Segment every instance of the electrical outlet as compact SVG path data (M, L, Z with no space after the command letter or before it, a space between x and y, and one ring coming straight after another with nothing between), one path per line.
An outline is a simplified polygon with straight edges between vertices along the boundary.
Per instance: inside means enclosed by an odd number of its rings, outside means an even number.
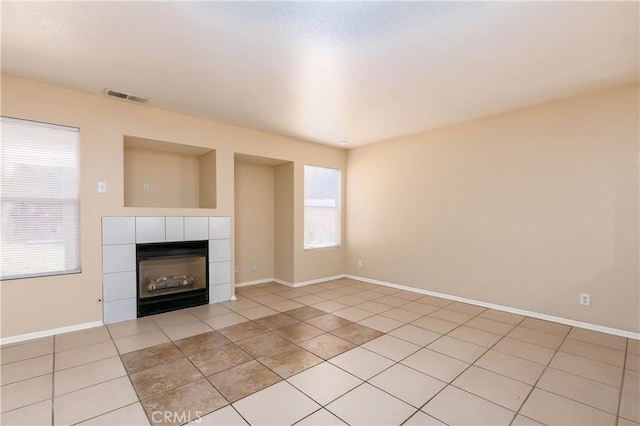
M358 260L357 263L358 268L363 268L363 260Z
M234 267L235 273L239 273L240 271L240 265L235 265L235 269Z
M256 271L257 269L257 264L255 263L254 262L251 266L251 271Z
M143 183L142 187L142 191L145 193L151 192L150 191L150 185L147 183Z
M579 301L580 305L586 306L590 306L590 294L582 293L580 295Z

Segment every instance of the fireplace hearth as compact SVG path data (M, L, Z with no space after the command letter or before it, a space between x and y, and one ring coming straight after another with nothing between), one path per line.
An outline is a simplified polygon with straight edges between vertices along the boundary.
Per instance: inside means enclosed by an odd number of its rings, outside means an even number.
M188 241L180 242L136 244L137 278L137 316L140 317L209 303L208 241Z

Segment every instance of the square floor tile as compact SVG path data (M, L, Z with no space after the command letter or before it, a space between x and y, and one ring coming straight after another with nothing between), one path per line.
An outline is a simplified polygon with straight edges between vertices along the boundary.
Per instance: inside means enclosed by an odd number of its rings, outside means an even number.
M320 408L318 404L286 382L282 381L234 403L233 405L243 417L252 425L288 425L293 424L312 413Z
M48 338L39 339L32 341L6 346L2 346L0 349L0 360L1 364L5 364L45 355L53 353L53 345L54 337L46 337Z
M174 343L170 342L127 353L121 356L123 362L129 374L135 373L147 369L166 364L185 358L185 356L177 347Z
M274 310L278 312L285 312L294 309L299 308L305 306L301 304L290 300L282 300L284 301L269 304L269 307Z
M135 403L138 399L128 377L122 377L120 378L59 396L54 399L55 410L54 411L54 424L72 424L95 417L113 410Z
M514 417L515 413L479 397L452 386L448 386L423 407L422 411L448 424L463 425L508 425Z
M452 380L468 367L469 364L439 353L426 349L422 349L402 361L403 364L443 381L448 383Z
M413 406L419 408L447 385L445 383L401 364L396 364L369 380L370 383Z
M182 324L172 325L168 325L161 327L163 331L170 339L175 341L178 340L204 333L207 333L212 331L211 327L201 321L196 319L196 321L188 323Z
M383 425L400 424L414 412L415 408L396 398L366 383L360 386L325 407L325 408L349 424L360 425Z
M267 332L267 329L253 322L246 322L218 330L218 332L224 336L231 341L235 342L259 335L260 334Z
M400 338L411 343L421 346L424 346L434 341L442 336L441 334L419 327L409 324L408 324L390 332L389 335Z
M324 360L309 352L294 345L291 346L258 359L262 363L283 378L287 378L304 370L318 364Z
M201 373L185 358L134 373L129 377L141 399L144 399L166 391L195 381L203 377Z
M216 387L229 402L234 402L242 398L276 383L282 380L279 376L274 373L259 362L253 360L246 363L228 369L215 374L208 377L209 381Z
M78 425L97 426L148 426L150 423L140 403L139 402L111 411L96 417L92 418L81 423Z
M304 322L294 324L274 330L274 332L295 343L301 342L320 335L325 333L324 331L317 328Z
M320 329L328 332L352 324L352 322L343 318L330 314L325 314L306 321L306 322Z
M460 326L460 324L430 316L426 316L414 321L410 324L441 334L445 334Z
M47 399L51 398L52 394L52 374L48 374L10 384L0 387L0 409L4 412L9 411Z
M380 314L386 317L391 318L404 323L408 323L417 319L423 316L423 314L418 313L408 310L401 308L392 308L394 309L386 310Z
M331 413L325 409L321 409L306 417L297 423L296 422L296 426L325 426L329 425L334 426L347 425L344 422Z
M357 345L359 345L378 337L382 335L383 333L365 326L355 323L349 325L332 331L331 334L341 338Z
M614 425L616 420L615 416L580 403L536 388L531 394L521 409L520 414L545 424L582 425Z
M176 346L180 348L183 353L188 356L204 351L212 350L223 345L230 343L230 341L218 332L211 331L182 339L181 339L174 342Z
M111 337L108 331L107 327L103 326L70 333L55 335L55 351L59 352L79 347L111 340Z
M360 309L353 307L349 307L333 312L334 315L341 317L350 321L356 322L362 320L366 318L374 315L373 313Z
M269 330L272 330L298 323L300 321L290 316L283 313L278 313L272 315L266 316L255 320L254 322L259 325Z
M332 300L327 300L325 301L313 304L312 306L325 312L330 313L331 313L347 308L348 306L338 302L336 302Z
M400 309L416 313L422 316L430 314L440 309L439 307L426 304L416 301L418 302L413 302L403 305Z
M431 317L442 319L447 321L454 322L458 324L462 324L473 318L473 315L466 314L461 312L450 310L446 308L443 308L428 315Z
M518 326L511 331L508 335L511 338L527 342L552 349L554 350L558 348L563 341L564 337L556 334L548 333L523 327L524 326Z
M528 418L519 414L515 417L515 418L511 425L514 426L543 426L543 424L536 421Z
M33 425L35 426L52 425L52 404L51 400L46 400L41 402L30 405L10 411L2 413L0 416L0 424L9 426L10 425Z
M272 315L277 313L278 311L272 309L265 306L260 306L256 307L242 310L238 310L237 313L251 320L253 320L267 316Z
M326 314L326 312L310 306L305 306L303 307L287 311L285 313L290 316L301 321L306 321Z
M533 318L527 317L517 326L521 327L531 329L557 335L563 337L567 335L572 328L571 326L566 325L544 320Z
M446 335L428 345L427 348L432 350L469 363L472 363L480 357L488 348L460 340L452 338Z
M112 340L96 344L89 345L61 352L56 353L55 358L55 369L60 370L115 356L119 355Z
M218 409L228 404L226 400L220 394L207 380L202 379L168 391L142 401L142 405L153 424L174 425L178 425L183 424L185 419L188 421L195 421L206 414Z
M56 396L94 385L120 377L126 376L126 372L122 363L119 357L113 357L59 371L54 374L54 395Z
M454 338L489 348L499 341L503 336L482 330L476 329L462 325L448 334L449 337L454 337Z
M488 350L475 364L475 365L531 385L534 385L544 370L546 366L494 350Z
M357 347L346 352L331 359L331 363L356 376L363 380L367 380L377 374L394 364L394 362L387 358L367 350L360 347Z
M396 361L400 361L420 349L421 347L398 338L385 334L362 345L362 347L376 353Z
M388 311L392 308L388 305L380 303L375 301L370 300L360 304L355 307L370 312L374 314L379 314L383 312Z
M616 414L618 407L618 400L620 393L619 388L611 386L552 368L547 368L540 379L536 386L539 388L555 393L609 413Z
M52 372L53 370L53 355L51 354L35 358L32 358L0 366L0 373L1 385L4 385L35 377Z
M505 337L494 346L493 349L543 365L547 365L554 355L554 351L548 348L547 348L522 341Z
M421 411L418 411L409 419L402 425L405 426L438 426L442 425L445 426L445 424Z
M447 309L475 316L481 313L487 309L487 308L479 306L461 302L455 302L447 306Z
M248 424L232 406L229 405L224 407L203 416L196 420L188 424L192 426L215 426L219 425L230 426L246 426Z
M358 323L385 333L389 332L404 325L406 323L396 320L380 315L376 315L364 319L358 322Z
M111 335L112 339L116 339L129 336L136 335L159 330L156 324L151 319L143 318L112 324L107 326Z
M479 315L479 317L496 321L503 322L509 324L516 325L520 323L525 317L524 316L507 312L489 309Z
M623 369L610 364L603 363L563 352L557 352L550 364L551 367L603 383L607 384L611 386L619 387L622 377Z
M142 334L130 336L114 340L120 354L124 354L130 352L157 345L168 342L170 341L162 331L156 331L152 332Z
M326 333L299 343L299 346L320 357L326 360L342 353L355 347L353 343L347 341L331 334Z
M300 373L289 378L287 381L317 402L323 405L325 405L349 391L362 383L361 380L337 367L329 363L325 362L308 369Z
M207 376L250 361L252 357L235 344L232 343L215 348L214 350L204 350L188 357L202 373Z
M640 394L635 392L627 391L626 390L622 392L621 398L620 411L620 416L635 422L640 422Z
M517 411L523 403L533 387L523 383L496 373L477 367L471 366L454 381L453 385L511 410Z
M190 312L197 317L202 320L222 315L231 313L231 310L218 303L208 304L191 308L190 307Z
M277 334L272 332L268 332L237 342L237 345L246 352L255 358L261 357L286 348L291 346L291 342Z
M515 326L514 324L497 321L480 316L478 316L468 321L465 325L471 327L501 335L505 335L511 331Z
M221 329L242 323L247 322L248 319L234 312L228 312L230 313L223 314L208 318L203 319L204 322L215 330Z
M624 365L625 352L599 345L585 342L573 339L566 339L566 340L559 349L560 351L586 358L620 367Z

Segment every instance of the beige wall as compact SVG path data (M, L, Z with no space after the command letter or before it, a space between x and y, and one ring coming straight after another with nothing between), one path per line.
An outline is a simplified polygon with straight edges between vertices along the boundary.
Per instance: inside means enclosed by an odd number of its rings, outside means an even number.
M7 281L0 283L2 302L0 335L3 337L102 320L102 306L98 300L102 298L101 267L101 217L121 215L134 216L159 216L166 215L205 216L214 215L234 217L234 152L291 161L300 172L305 162L344 169L346 165L346 154L344 150L301 141L165 111L150 107L71 90L35 81L2 74L1 89L2 115L80 127L81 153L81 228L82 274ZM216 183L217 209L124 207L123 160L123 135L135 135L140 138L175 142L216 150ZM320 253L306 253L297 259L293 272L301 276L316 278L333 275L341 266L333 263L333 258ZM302 222L301 211L295 210L292 233L298 246L293 251L302 252ZM107 181L108 193L98 194L95 187L98 181ZM303 206L300 192L294 192L293 204ZM335 250L335 257L343 259L345 255L344 247ZM294 173L294 179L301 179L301 173ZM293 182L297 188L302 186L302 182Z
M640 331L639 292L639 132L638 85L571 98L443 129L351 150L348 156L348 273L483 301L636 332ZM578 306L578 298L582 292L591 294L591 307ZM357 259L364 260L364 268L357 268Z
M279 165L274 168L274 278L290 282L294 282L294 211L294 166L292 162L287 164Z
M240 270L234 274L236 283L240 283L270 278L274 278L274 167L269 165L241 162L235 162L235 264ZM258 270L252 271L251 264L256 264Z
M139 207L180 207L199 208L199 160L196 156L171 152L128 147L124 147L124 205ZM144 183L149 184L150 192L143 192Z

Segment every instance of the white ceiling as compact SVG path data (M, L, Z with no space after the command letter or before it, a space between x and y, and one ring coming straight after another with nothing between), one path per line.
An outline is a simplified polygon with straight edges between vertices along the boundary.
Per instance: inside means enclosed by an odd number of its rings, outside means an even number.
M2 2L2 71L98 94L105 88L151 98L149 105L257 129L333 145L345 139L347 148L426 130L581 92L639 81L639 2L633 2L157 2Z

